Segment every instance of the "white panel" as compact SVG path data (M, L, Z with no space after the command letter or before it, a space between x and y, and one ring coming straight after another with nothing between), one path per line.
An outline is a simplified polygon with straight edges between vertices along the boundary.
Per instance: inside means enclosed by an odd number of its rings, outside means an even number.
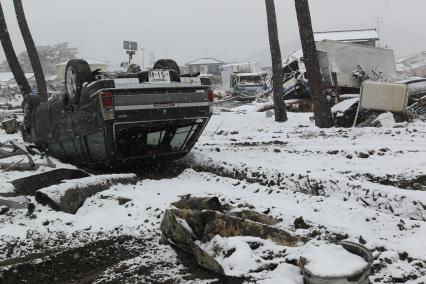
M398 112L405 112L407 105L408 98L407 85L403 84L398 84L378 82L366 81L362 84L361 95L361 108L366 109L387 111Z
M118 79L114 79L114 83L116 88L123 87L134 84L139 84L139 79L137 78L120 78Z

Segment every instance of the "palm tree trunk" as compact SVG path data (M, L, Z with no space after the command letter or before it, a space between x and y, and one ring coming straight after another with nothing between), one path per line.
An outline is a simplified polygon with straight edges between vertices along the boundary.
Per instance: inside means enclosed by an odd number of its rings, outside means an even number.
M315 41L312 26L312 24L308 0L295 0L295 4L300 34L308 80L310 88L310 92L313 102L315 121L316 125L321 128L328 128L332 126L332 117L331 112L326 95L324 91L322 79Z
M22 95L25 96L31 94L31 88L19 62L15 51L13 47L7 27L6 21L4 15L2 6L0 1L0 40L7 60L10 68L14 76L16 82L20 90Z
M35 77L37 85L39 96L42 101L47 101L48 98L47 89L44 73L42 67L37 50L28 25L23 7L21 0L14 0L15 11L18 22L26 47L27 51L32 67Z
M267 16L269 37L270 47L272 60L273 74L273 96L274 100L275 120L278 122L284 122L288 120L283 92L283 68L282 61L281 52L278 34L278 30L277 23L274 0L265 0Z

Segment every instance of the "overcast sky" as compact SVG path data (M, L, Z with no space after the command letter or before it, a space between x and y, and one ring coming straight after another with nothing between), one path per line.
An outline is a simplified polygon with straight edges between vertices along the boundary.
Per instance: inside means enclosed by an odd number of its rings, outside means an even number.
M200 57L214 57L224 61L257 60L268 55L268 43L265 6L264 0L23 0L29 24L37 45L49 45L61 42L68 42L79 48L82 57L116 63L124 61L126 57L122 48L122 40L138 41L141 47L147 48L144 55L149 65L149 53L154 52L156 58L174 58L181 64ZM380 18L381 43L395 50L395 55L399 57L426 50L426 38L425 34L426 18L423 14L426 9L426 0L310 0L314 31L365 28L377 28ZM276 0L280 39L284 55L296 49L299 39L293 0ZM12 0L1 0L15 47L19 53L24 47L15 19ZM142 62L140 51L136 61ZM0 58L5 59L2 50Z

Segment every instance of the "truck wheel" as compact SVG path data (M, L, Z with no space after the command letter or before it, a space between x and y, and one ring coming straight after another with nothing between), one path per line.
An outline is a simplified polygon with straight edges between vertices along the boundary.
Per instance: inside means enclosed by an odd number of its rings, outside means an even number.
M65 76L65 82L66 94L71 104L77 104L79 101L83 86L84 83L92 81L92 73L89 64L85 60L77 59L73 59L68 62L66 67Z
M181 75L180 70L178 65L174 60L168 59L159 59L154 65L153 69L165 69L172 70L178 73L179 77Z

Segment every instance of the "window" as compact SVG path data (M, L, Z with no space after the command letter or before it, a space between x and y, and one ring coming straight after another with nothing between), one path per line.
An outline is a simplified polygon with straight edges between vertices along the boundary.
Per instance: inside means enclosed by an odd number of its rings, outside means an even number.
M151 127L141 125L122 129L117 131L117 152L124 157L139 157L153 155L157 155L183 151L189 144L193 142L193 138L200 124L197 122L196 124L184 125L179 126L173 125L167 125Z
M147 140L147 144L150 145L155 146L159 145L162 141L164 137L165 131L160 131L156 132L148 133Z
M177 150L178 151L184 148L184 144L186 146L187 141L192 137L195 132L196 126L187 126L189 127L178 128L175 135L171 141L170 144L173 150Z
M256 76L252 75L254 76L242 76L238 79L240 79L240 84L247 85L261 84L262 82L262 77L260 76Z
M92 134L87 135L86 138L87 147L92 161L96 162L108 159L107 158L107 152L104 133L103 131L99 131L99 132Z

